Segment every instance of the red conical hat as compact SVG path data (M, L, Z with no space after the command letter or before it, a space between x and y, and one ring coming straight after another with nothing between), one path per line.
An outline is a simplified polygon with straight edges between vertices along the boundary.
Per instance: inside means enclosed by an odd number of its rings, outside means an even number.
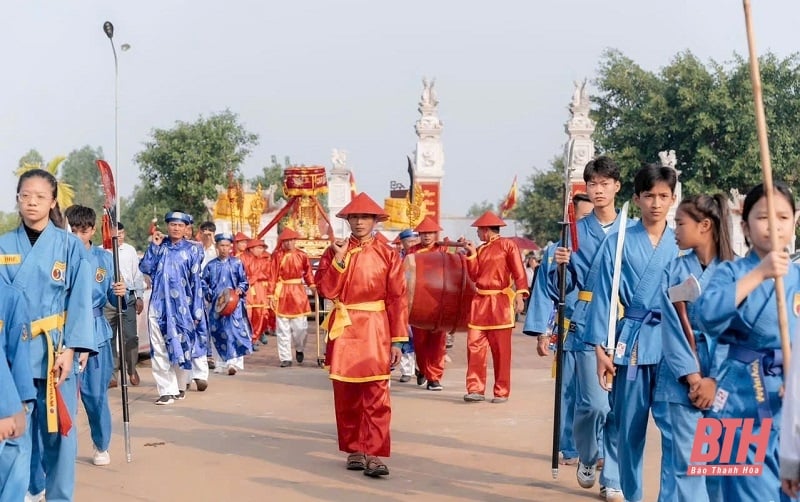
M239 230L234 237L234 242L247 241L249 240L249 237L245 234Z
M506 223L501 219L494 213L490 211L487 211L470 225L473 227L499 227L506 226Z
M442 228L435 222L431 216L426 216L418 226L413 230L419 233L424 233L437 232L442 231Z
M301 239L303 237L299 233L294 230L290 228L285 227L279 236L278 241L279 243L284 241L297 239Z
M366 193L362 192L352 199L350 203L337 213L336 216L340 218L347 219L348 215L358 214L375 215L378 222L387 220L389 216L378 204L369 197Z
M250 239L248 242L246 249L250 249L258 246L262 246L266 248L268 248L268 247L263 240L259 239Z

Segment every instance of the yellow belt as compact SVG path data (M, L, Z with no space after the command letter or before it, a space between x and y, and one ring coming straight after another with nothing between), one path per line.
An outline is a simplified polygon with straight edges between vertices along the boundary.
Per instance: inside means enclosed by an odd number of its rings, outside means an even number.
M504 289L500 290L492 290L476 289L477 294L484 296L488 296L501 294L505 294L510 300L512 304L512 310L513 308L513 304L516 294L515 290L509 286Z
M48 356L46 394L47 421L48 433L58 432L58 417L57 412L56 389L53 371L55 355L55 350L52 338L47 334L51 331L56 330L63 332L66 318L66 312L61 312L31 322L31 339L44 334L47 345Z
M338 338L342 333L345 327L352 325L348 310L354 310L376 312L385 311L385 302L382 300L350 304L346 304L334 299L333 307L330 312L323 321L322 327L328 331L328 338L331 340ZM331 321L331 316L335 313L333 321Z
M593 295L591 291L579 291L578 295L578 299L579 301L590 302L592 301Z
M277 302L280 297L283 288L283 284L302 284L302 278L296 278L294 279L279 279L276 284L274 292L274 296Z

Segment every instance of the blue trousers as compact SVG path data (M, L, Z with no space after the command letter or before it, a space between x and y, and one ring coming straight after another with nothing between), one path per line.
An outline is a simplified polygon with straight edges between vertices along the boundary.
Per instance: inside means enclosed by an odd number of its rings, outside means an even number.
M560 433L559 446L564 459L569 459L578 457L578 453L574 443L573 434L573 427L575 403L575 393L576 389L575 376L575 352L571 351L563 351L561 412Z
M670 451L673 447L673 437L667 414L667 403L653 401L657 370L657 365L643 365L632 367L625 365L618 365L613 387L613 407L618 420L618 430L619 438L624 438L623 446L618 449L618 457L621 488L626 500L634 502L643 500L642 472L644 451L648 420L651 412L662 437L662 451ZM675 489L675 473L671 462L662 454L661 471L661 484L659 500L673 500Z
M30 467L31 444L30 423L30 412L27 418L26 434L17 439L0 441L0 502L19 502L23 500L28 486Z
M90 428L91 436L94 446L100 451L108 450L111 437L111 414L108 399L108 385L111 379L113 370L113 353L110 343L106 342L98 347L98 352L90 356L83 373L79 374L81 399L85 408Z
M611 407L612 396L600 387L597 375L597 359L594 351L575 351L575 412L573 428L574 442L582 463L586 465L594 465L599 457L601 444L603 449L604 466L600 476L600 485L620 490L619 469L617 459L617 427L615 415ZM597 440L602 436L602 441Z
M692 405L667 402L668 418L671 426L672 438L672 449L662 449L662 457L663 463L670 463L675 480L674 487L674 493L671 499L677 502L706 502L710 500L706 486L707 479L703 476L688 476L687 472L698 420L703 417L703 412Z
M37 398L31 418L32 449L28 492L36 494L46 489L47 502L72 502L75 483L75 465L77 454L77 431L74 423L77 410L77 376L73 374L59 386L74 425L65 438L58 432L51 433L47 432L47 419L45 402L46 394L46 379L33 379L37 390Z

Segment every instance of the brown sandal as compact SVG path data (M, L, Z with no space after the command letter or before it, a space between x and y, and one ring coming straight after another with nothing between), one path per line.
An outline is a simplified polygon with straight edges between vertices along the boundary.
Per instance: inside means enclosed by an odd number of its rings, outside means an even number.
M376 477L385 476L389 474L388 468L377 456L371 456L367 458L366 465L364 471L364 475L372 477Z
M348 455L347 460L346 466L347 470L364 470L367 466L367 462L366 455L363 453L356 452Z

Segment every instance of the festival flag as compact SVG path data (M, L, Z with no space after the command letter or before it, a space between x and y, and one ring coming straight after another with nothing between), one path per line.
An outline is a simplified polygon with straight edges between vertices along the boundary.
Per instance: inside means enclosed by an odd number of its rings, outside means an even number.
M351 200L355 198L357 194L357 190L355 181L354 176L352 171L350 171L349 178L351 196Z
M505 218L509 212L513 210L516 205L517 201L517 177L515 176L510 189L505 199L500 206L501 217Z

